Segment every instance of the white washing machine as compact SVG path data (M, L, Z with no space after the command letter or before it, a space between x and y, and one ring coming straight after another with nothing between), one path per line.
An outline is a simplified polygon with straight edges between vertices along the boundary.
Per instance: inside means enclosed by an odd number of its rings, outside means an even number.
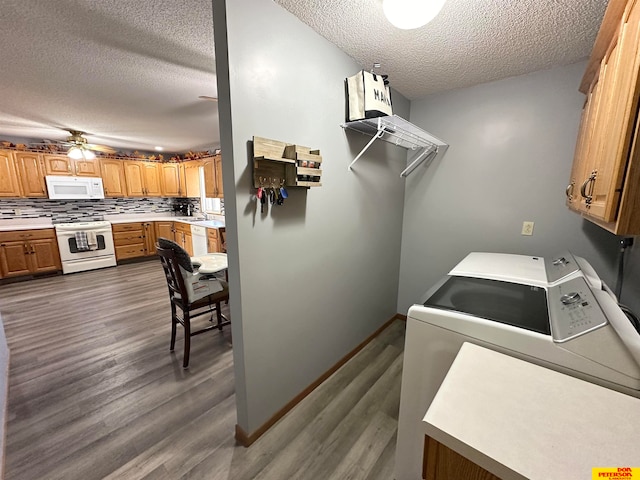
M470 342L640 398L640 336L618 304L612 292L601 280L587 261L567 252L550 259L518 255L487 253L471 253L424 295L420 304L413 305L408 311L395 467L395 480L416 480L421 478L424 436L421 422L463 342ZM567 415L576 414L581 406L567 405Z

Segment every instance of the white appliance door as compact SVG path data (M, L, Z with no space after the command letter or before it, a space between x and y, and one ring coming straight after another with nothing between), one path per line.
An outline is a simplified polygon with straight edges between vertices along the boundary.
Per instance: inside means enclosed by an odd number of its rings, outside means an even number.
M114 247L111 229L106 229L102 230L92 230L96 237L97 246L94 250L80 251L78 250L75 236L75 232L59 232L57 235L61 260L68 261L114 255Z
M81 177L59 176L46 176L46 180L48 193L50 199L104 199L104 192L102 178L96 177Z

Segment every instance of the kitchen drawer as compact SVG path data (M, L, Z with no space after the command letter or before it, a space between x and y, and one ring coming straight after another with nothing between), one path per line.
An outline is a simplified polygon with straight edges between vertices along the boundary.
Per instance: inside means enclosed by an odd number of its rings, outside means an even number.
M54 229L37 229L33 230L23 230L0 232L0 242L9 241L21 241L26 240L45 239L49 239L56 238L55 231Z
M120 260L132 258L142 257L146 255L146 252L144 243L138 243L140 244L117 246L115 248L116 258L118 261Z
M132 245L135 244L144 243L144 234L142 230L126 232L118 232L113 234L114 244L116 246Z
M112 224L112 229L114 234L117 232L129 232L138 230L142 231L143 227L142 223L138 222L133 222L135 223Z
M174 222L174 230L185 233L191 233L191 225L186 223L180 222Z
M218 238L218 229L216 228L207 228L207 234L210 239L213 239L217 240Z

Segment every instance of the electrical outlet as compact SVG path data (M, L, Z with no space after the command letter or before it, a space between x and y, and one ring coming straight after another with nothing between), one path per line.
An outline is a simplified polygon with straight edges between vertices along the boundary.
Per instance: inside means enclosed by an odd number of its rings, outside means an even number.
M22 215L22 210L20 209L14 209L14 214L17 215Z
M523 224L521 234L524 235L529 236L533 235L534 226L534 222L532 221L524 221Z
M120 206L116 206L115 209L115 213L121 213L121 208Z

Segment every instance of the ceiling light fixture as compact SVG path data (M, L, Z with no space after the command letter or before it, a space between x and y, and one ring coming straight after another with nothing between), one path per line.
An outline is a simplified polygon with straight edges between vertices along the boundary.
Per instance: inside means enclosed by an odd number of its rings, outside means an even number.
M400 29L414 29L425 25L436 17L442 8L446 0L383 0L383 10L385 15L391 24Z
M163 151L164 149L163 147L159 146L155 146L154 149L156 151Z
M84 159L85 160L94 160L96 157L94 153L90 150L85 149L80 146L73 146L68 149L67 156L70 158L76 160Z

